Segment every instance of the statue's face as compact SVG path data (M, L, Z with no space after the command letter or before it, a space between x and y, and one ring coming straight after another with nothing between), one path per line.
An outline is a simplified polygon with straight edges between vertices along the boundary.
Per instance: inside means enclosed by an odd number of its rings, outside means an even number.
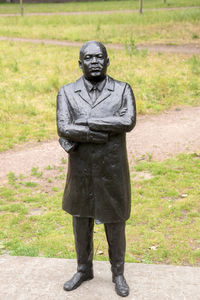
M105 52L101 48L98 44L94 43L90 43L84 50L81 54L79 62L79 65L82 70L84 75L88 80L93 81L98 81L103 79L106 75L107 68L109 65L109 60Z

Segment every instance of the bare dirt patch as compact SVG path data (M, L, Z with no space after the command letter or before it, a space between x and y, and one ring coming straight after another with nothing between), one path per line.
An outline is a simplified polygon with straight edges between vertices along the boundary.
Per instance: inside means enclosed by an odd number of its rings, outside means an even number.
M61 15L83 15L100 14L104 14L123 13L138 13L138 9L127 9L125 10L114 10L96 11L86 11L68 12L40 12L26 13L23 15L30 16L42 16ZM162 8L146 8L142 10L145 11L169 11L178 10L183 9L181 10L186 10L190 8L199 8L200 6L190 6L186 7L180 7ZM11 17L20 16L20 14L14 13L4 13L6 14L1 13L0 16L3 17Z
M132 176L134 179L134 181L147 180L151 179L152 177L153 179L153 175L150 173L146 171L136 172L132 171L130 172Z
M135 47L139 50L143 50L146 49L150 52L154 52L173 53L182 53L190 55L199 54L200 54L200 46L197 44L183 44L179 45L157 44L150 44L146 43L148 44L139 44ZM30 43L39 44L55 45L60 46L78 47L82 46L83 42L69 41L52 40L48 39L34 39L26 38L10 37L0 36L0 41L10 41L26 43L26 42ZM110 49L121 50L122 50L126 47L122 44L105 44L106 47Z
M41 215L45 212L40 208L29 208L29 211L28 216L36 216Z
M127 134L127 148L130 165L134 163L135 160L142 159L151 159L160 161L173 156L179 153L197 153L197 157L200 150L200 107L186 107L165 112L159 115L143 116L138 116L137 124L134 130ZM42 178L32 177L32 181L45 182L45 189L47 190L52 187L51 180L58 184L60 182L56 168L61 168L59 177L66 173L67 169L67 154L60 146L57 140L53 140L53 141L28 145L23 145L14 149L4 152L0 154L0 172L1 184L7 179L7 174L13 171L16 175L23 174L30 176L32 167L39 167L39 170L43 170ZM48 166L54 167L50 170L48 170Z

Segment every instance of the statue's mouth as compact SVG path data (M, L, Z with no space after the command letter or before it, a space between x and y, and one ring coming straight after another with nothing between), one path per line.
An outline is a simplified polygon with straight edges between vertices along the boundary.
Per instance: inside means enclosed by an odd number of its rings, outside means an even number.
M89 69L92 71L101 71L101 69L99 68L95 68L93 67Z

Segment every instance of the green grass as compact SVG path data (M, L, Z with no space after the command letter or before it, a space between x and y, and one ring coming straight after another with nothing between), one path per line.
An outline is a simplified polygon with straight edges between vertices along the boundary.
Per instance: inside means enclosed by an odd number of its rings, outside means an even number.
M37 4L24 4L24 9L25 13L32 12L46 12L81 11L96 11L113 10L138 9L138 0L134 0L126 1L123 0L119 1L104 1L91 2L81 3L63 3L41 4L43 3ZM192 6L196 6L200 5L199 0L181 0L177 1L173 0L168 0L165 5L162 0L145 0L143 4L143 8L177 7ZM1 3L0 6L0 13L19 13L19 4Z
M59 88L63 85L77 79L81 74L77 64L79 52L79 48L72 48L42 45L24 44L9 42L1 42L0 63L0 152L15 146L13 145L31 141L38 141L38 142L52 138L56 136L56 124L55 120L56 104L56 96ZM114 78L130 83L134 91L136 97L138 113L156 113L180 105L198 105L200 93L200 57L196 56L190 57L182 55L154 54L150 54L144 51L135 51L133 46L132 51L109 51L111 64L107 72Z
M172 44L193 43L200 43L200 36L199 32L200 22L200 9L192 8L191 9L176 11L169 11L147 12L142 16L135 13L131 13L125 14L121 13L106 15L95 15L61 16L32 16L22 17L5 17L0 19L0 36L51 39L78 41L85 41L97 39L105 43L119 43L124 44L132 38L138 43L168 43Z
M126 228L127 240L127 248L126 261L131 262L156 263L163 263L179 265L199 265L200 261L199 241L200 214L199 196L200 157L196 154L180 155L162 162L146 161L137 163L132 169L132 212ZM10 176L9 182L0 188L0 254L7 253L13 255L40 256L50 257L75 258L73 235L71 216L61 210L61 201L64 184L64 179L59 179L60 175L64 175L61 162L60 166L53 166L40 171L44 173L43 177L38 178L31 175L22 177ZM94 240L95 260L107 260L107 245L103 225L95 226ZM143 171L151 174L151 180L136 180L134 175L141 175ZM26 182L33 183L27 186ZM51 178L52 182L47 181ZM35 186L36 180L39 180Z

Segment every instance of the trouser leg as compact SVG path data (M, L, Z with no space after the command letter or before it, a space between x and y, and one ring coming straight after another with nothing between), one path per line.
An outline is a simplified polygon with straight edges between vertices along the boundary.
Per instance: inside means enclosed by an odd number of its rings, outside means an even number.
M92 269L93 251L93 234L94 220L91 218L73 217L73 228L75 241L75 245L77 256L77 261L78 265L77 270L79 272L86 272L91 269Z
M114 276L122 275L124 271L124 267L125 253L126 248L125 229L125 222L120 222L116 223L110 223L104 224L107 239L109 248L108 253L109 251L109 257L111 265L111 269Z

